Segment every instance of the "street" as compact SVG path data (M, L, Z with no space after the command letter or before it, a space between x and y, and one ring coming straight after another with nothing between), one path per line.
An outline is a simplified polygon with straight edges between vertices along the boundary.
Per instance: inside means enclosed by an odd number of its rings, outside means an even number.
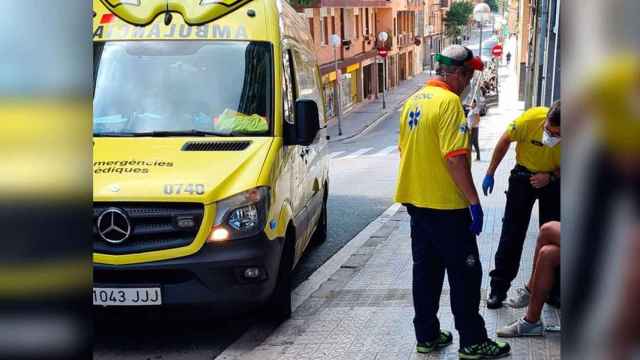
M398 100L395 106L388 107L389 115L357 136L346 140L331 142L329 146L331 161L331 178L329 204L329 229L326 243L309 249L296 269L294 277L294 288L305 280L376 218L392 205L399 156L396 144L399 128L399 120L402 102ZM252 314L232 319L218 319L206 315L206 309L186 310L167 313L151 312L141 312L138 308L121 312L101 312L96 322L95 359L211 359L217 356L253 326L261 327L259 317ZM474 175L478 184L487 165L493 143L503 130L506 120L499 115L515 110L507 106L491 109L489 116L484 117L480 139L483 161L474 164ZM383 109L370 106L355 109L353 116L377 118ZM485 208L488 215L503 207L503 198L498 195L488 199ZM398 99L407 98L416 88L410 88L395 94ZM497 179L496 187L503 186L506 179ZM512 103L513 99L507 94L506 104ZM332 126L330 133L337 136L336 129ZM513 78L507 78L512 84Z

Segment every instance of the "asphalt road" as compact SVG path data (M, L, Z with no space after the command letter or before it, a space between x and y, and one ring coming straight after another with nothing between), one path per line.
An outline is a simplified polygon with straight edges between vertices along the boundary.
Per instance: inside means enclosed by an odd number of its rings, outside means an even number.
M309 249L296 270L294 277L294 287L303 281L392 204L399 155L394 148L397 141L399 112L394 110L384 121L364 135L345 143L331 143L328 151L336 156L331 163L330 194L328 207L329 215L328 221L329 225L328 240L322 245ZM146 312L135 309L114 312L110 310L96 312L94 359L213 359L258 320L254 314L230 320L220 320L210 316L208 309L195 309L169 313L156 311Z

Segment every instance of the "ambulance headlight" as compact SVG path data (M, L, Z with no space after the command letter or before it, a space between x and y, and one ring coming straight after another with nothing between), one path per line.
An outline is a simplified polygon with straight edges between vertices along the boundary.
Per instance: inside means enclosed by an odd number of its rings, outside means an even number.
M216 208L216 219L214 228L226 227L230 232L230 238L242 238L256 235L264 229L269 208L270 200L269 188L265 187L259 187L244 192L218 202Z
M251 230L258 227L260 221L257 208L255 205L251 205L238 209L233 210L229 217L228 224L235 230L243 232Z

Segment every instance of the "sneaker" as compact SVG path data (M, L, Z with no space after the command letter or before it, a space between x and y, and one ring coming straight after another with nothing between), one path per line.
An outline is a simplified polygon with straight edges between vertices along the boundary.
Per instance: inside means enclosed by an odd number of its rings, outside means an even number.
M482 343L462 348L459 351L459 358L462 359L478 360L483 359L493 359L505 357L509 355L511 349L509 344L505 342L495 341L488 339Z
M536 323L530 323L523 318L522 318L515 321L509 325L502 328L497 331L497 336L502 337L514 337L537 336L544 336L544 327L541 321L539 321Z
M453 343L453 338L452 333L441 329L440 335L438 339L430 342L417 343L416 350L419 353L429 353L435 350L443 348Z
M511 297L504 302L505 305L514 308L523 308L528 306L531 295L529 291L526 287L516 289L516 293L514 297Z

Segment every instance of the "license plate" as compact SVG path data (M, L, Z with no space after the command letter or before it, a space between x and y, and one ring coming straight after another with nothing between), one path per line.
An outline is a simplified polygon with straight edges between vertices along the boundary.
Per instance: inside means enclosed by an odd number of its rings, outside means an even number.
M93 305L110 306L123 306L162 305L161 290L158 286L158 288L93 288Z

